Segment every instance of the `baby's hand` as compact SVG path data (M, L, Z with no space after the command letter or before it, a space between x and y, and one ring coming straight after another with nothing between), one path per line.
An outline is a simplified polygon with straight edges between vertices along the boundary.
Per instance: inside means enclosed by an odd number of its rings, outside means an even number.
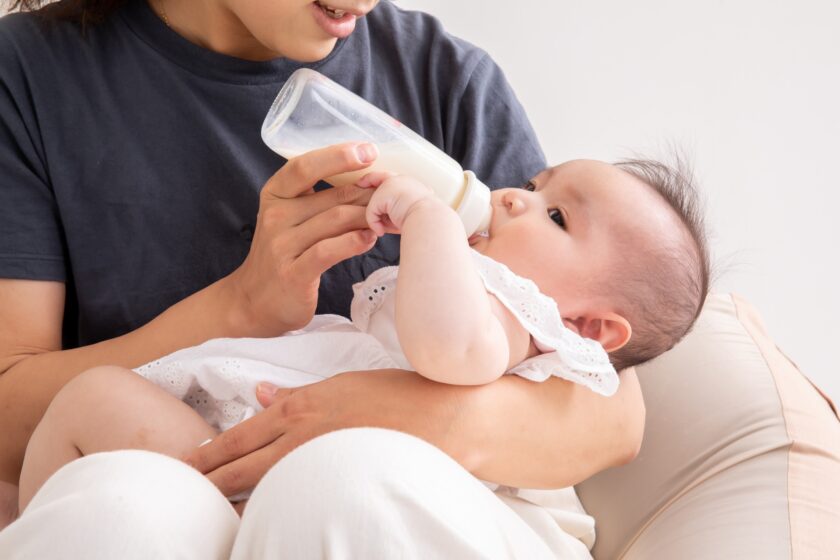
M376 189L369 202L366 211L366 219L370 228L379 236L389 233L400 233L408 215L423 203L428 202L437 202L433 191L421 182L409 176L398 176L380 172L375 172L364 176L356 185L364 188L375 187Z

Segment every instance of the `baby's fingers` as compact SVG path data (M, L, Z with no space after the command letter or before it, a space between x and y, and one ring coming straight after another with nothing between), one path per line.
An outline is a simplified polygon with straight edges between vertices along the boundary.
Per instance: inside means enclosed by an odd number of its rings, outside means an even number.
M395 227L388 214L389 200L383 199L379 197L374 197L366 208L365 217L369 228L379 237L387 233L399 233L399 230Z

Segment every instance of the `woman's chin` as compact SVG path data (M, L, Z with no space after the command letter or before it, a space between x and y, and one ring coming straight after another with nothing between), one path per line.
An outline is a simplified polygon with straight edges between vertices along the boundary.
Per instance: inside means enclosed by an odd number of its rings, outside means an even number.
M288 48L280 50L284 58L291 59L303 63L310 63L322 60L328 56L332 52L338 39L332 38L322 40L313 40L299 43Z

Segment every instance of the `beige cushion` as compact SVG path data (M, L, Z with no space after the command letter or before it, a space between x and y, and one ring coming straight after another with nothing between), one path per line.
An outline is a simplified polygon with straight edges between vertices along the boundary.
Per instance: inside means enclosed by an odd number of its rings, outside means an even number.
M593 553L596 559L761 559L826 560L840 558L840 422L833 406L777 348L764 329L755 311L737 296L712 295L693 332L676 348L638 370L647 408L645 439L639 457L631 464L601 473L576 488L585 507L597 520L597 540Z

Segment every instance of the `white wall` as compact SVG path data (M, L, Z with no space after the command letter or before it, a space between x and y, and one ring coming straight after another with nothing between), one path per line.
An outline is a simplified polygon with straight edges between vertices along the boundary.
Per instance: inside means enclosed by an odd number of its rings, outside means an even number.
M610 160L638 151L661 156L668 142L675 142L689 150L706 197L714 258L721 272L714 289L737 292L757 306L778 346L836 400L840 402L840 373L830 359L832 345L840 342L840 259L837 247L840 237L840 31L840 7L832 0L779 1L757 0L690 2L686 0L606 0L586 2L547 0L398 0L403 9L421 9L439 17L449 31L487 49L504 70L533 121L550 163L584 156Z

